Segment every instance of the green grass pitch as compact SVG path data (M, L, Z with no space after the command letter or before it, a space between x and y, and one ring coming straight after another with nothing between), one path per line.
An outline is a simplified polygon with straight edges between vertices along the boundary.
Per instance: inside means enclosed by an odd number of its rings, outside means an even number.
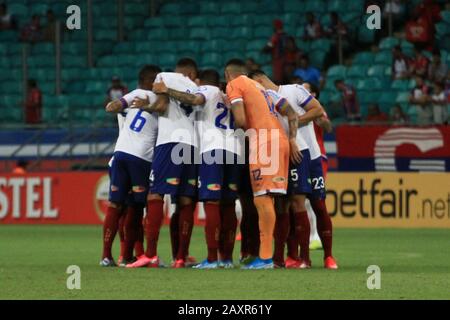
M101 250L101 228L97 226L0 226L0 299L450 299L450 230L398 229L335 229L334 253L341 267L336 271L322 269L322 251L312 251L313 266L312 270L268 270L256 271L242 270L140 269L102 268L98 266ZM69 265L78 265L81 269L81 290L67 290L66 285L67 276L66 270ZM204 257L205 247L202 228L195 228L190 253L199 259ZM366 271L369 265L378 265L381 269L381 290L369 290L366 285L369 275ZM170 262L168 230L165 226L161 234L159 250L165 262ZM237 261L239 242L235 251Z

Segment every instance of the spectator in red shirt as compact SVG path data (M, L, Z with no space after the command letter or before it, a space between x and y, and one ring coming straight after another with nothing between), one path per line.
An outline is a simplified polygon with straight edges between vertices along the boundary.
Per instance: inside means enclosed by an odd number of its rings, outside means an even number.
M428 48L432 47L434 34L432 29L433 27L427 18L419 13L420 12L415 12L411 20L407 22L405 27L406 35L406 39L410 42L414 43L422 48Z
M37 86L37 82L33 79L28 80L28 86L27 95L25 103L25 120L27 124L36 124L41 123L42 103L42 94L40 90Z
M411 76L424 76L427 74L429 62L428 58L424 55L423 54L422 50L417 46L415 46L414 51L414 57L411 59L410 64L410 68L409 73L410 71Z
M295 40L295 38L291 36L290 35L287 39L286 43L285 52L284 72L283 79L283 83L289 83L289 78L293 75L296 68L296 64L299 59L303 56L302 52L297 46Z
M346 116L349 121L360 121L361 119L360 108L356 92L353 86L344 83L343 79L337 79L334 83L337 90L341 92L342 96L341 97L342 101L341 102Z
M283 79L283 75L285 60L285 52L286 44L288 36L284 31L283 26L283 22L277 18L273 23L274 33L264 49L262 50L265 52L271 53L272 57L272 68L273 78L276 83L282 83Z
M322 29L321 24L317 20L312 12L311 13L310 11L306 13L306 20L307 22L305 26L303 39L306 40L313 40L322 37Z
M387 122L388 121L388 117L385 113L381 112L381 111L378 104L370 104L368 108L368 115L366 119L367 122L372 122L372 123L376 122L377 123Z

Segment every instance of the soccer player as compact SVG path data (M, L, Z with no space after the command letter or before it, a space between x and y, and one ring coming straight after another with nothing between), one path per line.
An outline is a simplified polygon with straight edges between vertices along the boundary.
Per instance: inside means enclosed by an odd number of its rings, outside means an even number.
M227 95L231 103L231 107L236 126L243 129L249 129L250 137L249 143L250 159L249 163L254 201L259 216L260 244L259 257L242 268L249 269L268 269L274 267L272 257L272 245L275 220L274 196L286 194L287 188L289 158L295 161L300 161L301 156L295 139L297 132L297 117L293 111L288 108L279 111L289 115L290 136L289 140L275 113L275 105L263 86L246 76L245 62L237 59L232 59L225 66L225 78L227 82ZM270 156L267 160L267 150L271 150Z
M150 193L148 197L148 208L146 228L147 247L145 255L128 267L158 266L159 260L157 253L157 245L164 214L164 195L168 193L177 203L177 209L171 218L171 237L174 262L172 267L179 268L185 268L193 226L197 192L197 175L195 161L198 144L195 134L193 119L193 106L181 102L170 97L166 94L158 94L157 100L153 105L150 101L135 99L135 105L143 110L159 113L158 122L158 133L151 173L150 186ZM163 81L169 87L182 92L196 92L198 88L194 81L197 77L197 66L194 60L186 57L178 61L174 72L163 72L157 75L154 86Z
M324 215L329 217L327 213L324 199L326 194L321 162L321 153L315 135L312 122L324 115L324 111L319 101L312 96L302 85L285 85L277 86L262 72L253 77L266 88L276 91L283 97L285 97L296 110L299 115L299 133L304 139L309 148L309 153L304 153L302 162L309 158L309 167L304 166L290 171L290 181L292 186L304 184L305 179L310 181L311 187L311 192L308 196L315 213L320 221L325 221ZM295 227L299 230L297 238L300 245L300 268L309 268L311 265L309 254L310 225L305 205L305 198L298 195L293 197L292 208L295 213ZM324 251L326 251L324 258L324 264L325 268L333 269L337 268L337 264L331 254L331 250L325 250L325 243L324 246ZM298 255L297 250L297 246L295 246L295 252L289 249L288 256L295 259ZM325 233L328 244L329 240L330 229L327 224ZM306 195L309 193L302 190L294 193ZM310 174L306 176L301 173L307 170ZM298 183L297 176L301 179ZM325 237L321 237L322 241Z
M171 98L175 99L184 104L201 107L196 117L196 127L200 141L200 152L202 161L199 167L198 185L199 191L199 200L203 202L206 217L205 232L208 254L207 259L193 268L202 269L214 269L220 267L233 268L232 255L234 245L237 222L235 208L235 202L237 198L237 187L240 173L239 158L242 153L238 138L234 133L234 125L230 110L225 101L224 95L220 89L220 77L216 70L203 70L199 76L200 86L196 92L191 93L179 91L168 87L162 82L155 85L155 93L166 94ZM219 250L222 261L219 262Z
M157 117L153 114L137 109L128 108L136 97L146 98L150 101L156 101L156 95L150 91L156 76L161 70L156 66L151 65L143 67L139 74L139 84L140 88L133 91L120 98L108 103L105 111L113 113L125 113L125 119L115 147L113 160L111 166L110 202L104 224L104 233L103 237L104 245L103 260L99 263L103 266L115 266L111 251L111 246L119 225L119 220L130 190L132 199L126 214L124 223L125 233L125 249L123 255L124 264L132 260L133 247L138 237L139 228L142 221L143 208L145 207L148 188L148 178L150 174L152 157L158 128Z
M325 200L326 192L322 193L313 193L310 200L311 206L316 217L317 230L324 250L325 268L332 269L337 269L338 266L335 260L332 256L332 222L327 210ZM328 163L326 155L326 152L323 141L323 131L331 132L332 126L330 120L325 112L321 117L317 119L313 122L316 139L320 149L321 157L315 160L314 168L316 168L316 178L320 180L320 171L318 170L319 162L322 169L322 175L324 183L324 189L325 187L325 180L328 169ZM314 97L319 98L319 92L317 88L309 83L302 84Z

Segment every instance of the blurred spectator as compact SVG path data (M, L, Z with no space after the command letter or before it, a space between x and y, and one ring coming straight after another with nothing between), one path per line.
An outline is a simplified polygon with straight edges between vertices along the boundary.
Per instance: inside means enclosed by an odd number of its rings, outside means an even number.
M46 41L55 42L56 24L57 21L53 11L50 9L48 10L47 11L46 20L47 23L43 29L43 37L44 41Z
M330 23L327 27L326 25L324 32L326 36L334 38L337 38L338 34L339 34L344 37L346 36L348 32L347 27L344 22L340 19L338 14L334 11L330 13Z
M299 57L297 68L294 72L294 75L297 76L303 80L304 82L308 82L320 87L323 81L320 71L316 68L314 67L309 65L309 60L308 56L304 55L304 56Z
M407 22L405 27L406 35L406 40L415 44L422 48L426 48L432 46L433 40L433 35L432 26L429 22L424 16L417 12L415 12L411 20Z
M114 100L119 99L125 95L128 91L127 86L123 85L119 77L115 76L113 76L111 82L111 86L107 91L107 103Z
M40 23L40 17L36 14L32 16L32 18L31 22L26 25L25 26L22 30L21 35L21 40L25 41L34 42L42 41L43 35Z
M408 117L403 111L402 107L398 104L397 104L391 108L390 113L390 120L392 124L396 124L396 125L408 123Z
M28 165L29 165L28 161L21 159L19 160L18 160L15 167L13 168L12 173L15 174L21 175L26 174Z
M414 57L410 60L409 67L410 65L410 69L409 71L411 76L426 76L426 74L428 70L429 61L427 57L423 54L422 50L417 46L415 46L414 49Z
M422 125L426 125L431 123L432 114L431 109L429 105L430 100L429 93L429 89L427 85L426 85L422 76L417 75L415 78L416 86L412 90L409 98L409 102L414 105L412 107L416 108L417 114L417 122Z
M272 66L273 78L276 83L281 83L283 80L283 75L285 60L285 48L287 40L288 35L284 31L283 27L283 23L280 19L273 20L273 25L274 33L269 41L263 51L267 53L271 53L272 57Z
M383 12L384 25L387 25L389 20L389 14L393 15L392 16L393 28L394 30L404 22L403 20L405 12L405 7L404 3L400 0L390 0L392 1L387 1L384 7Z
M393 48L392 52L393 56L392 69L392 77L394 80L401 79L405 79L409 77L408 62L408 58L402 51L402 50L401 46L397 45Z
M432 57L432 61L428 68L428 79L432 82L436 82L436 81L440 82L444 81L447 75L448 71L448 66L444 63L443 63L441 59L441 55L439 49L434 49Z
M302 53L300 49L296 46L295 38L291 36L290 35L287 39L286 43L285 52L285 60L283 74L283 83L288 83L290 78L295 71L296 69L296 64L298 60L302 57Z
M440 4L437 4L435 0L424 0L420 3L419 3L415 9L415 12L419 14L421 16L426 19L427 23L432 26L441 20L441 16L440 13L441 9L439 5Z
M388 121L388 117L385 113L381 112L381 111L378 104L370 104L368 107L368 115L366 119L367 122L386 122Z
M42 105L42 93L38 87L35 79L28 80L28 85L26 98L25 105L25 120L27 124L36 124L41 123Z
M361 120L360 108L356 92L353 86L344 83L343 79L337 79L334 83L337 90L341 92L341 103L344 110L346 116L348 120L353 121L357 121Z
M448 124L448 109L447 100L444 89L444 83L435 81L433 88L433 95L432 93L431 98L433 117L433 123L438 124Z
M313 40L322 37L322 29L321 25L312 12L311 13L310 11L306 13L306 22L307 20L304 30L304 34L303 39L306 40Z
M17 23L15 17L7 12L7 7L5 3L1 3L0 6L0 30L16 29L17 25Z
M253 58L247 58L246 63L246 65L248 72L259 70L261 69L261 66L258 64L256 62Z

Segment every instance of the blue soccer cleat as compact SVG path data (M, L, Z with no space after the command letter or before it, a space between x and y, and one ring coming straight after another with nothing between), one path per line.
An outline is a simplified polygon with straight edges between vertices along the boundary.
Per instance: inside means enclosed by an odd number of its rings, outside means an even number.
M218 266L219 264L219 268L227 269L231 269L235 267L232 261L233 260L221 260L223 261L219 261Z
M272 269L274 268L273 260L271 259L262 259L258 257L250 263L241 267L241 269L252 270Z
M196 269L218 269L219 267L218 261L210 262L206 259L205 260L201 262L202 263L196 265L191 268Z

